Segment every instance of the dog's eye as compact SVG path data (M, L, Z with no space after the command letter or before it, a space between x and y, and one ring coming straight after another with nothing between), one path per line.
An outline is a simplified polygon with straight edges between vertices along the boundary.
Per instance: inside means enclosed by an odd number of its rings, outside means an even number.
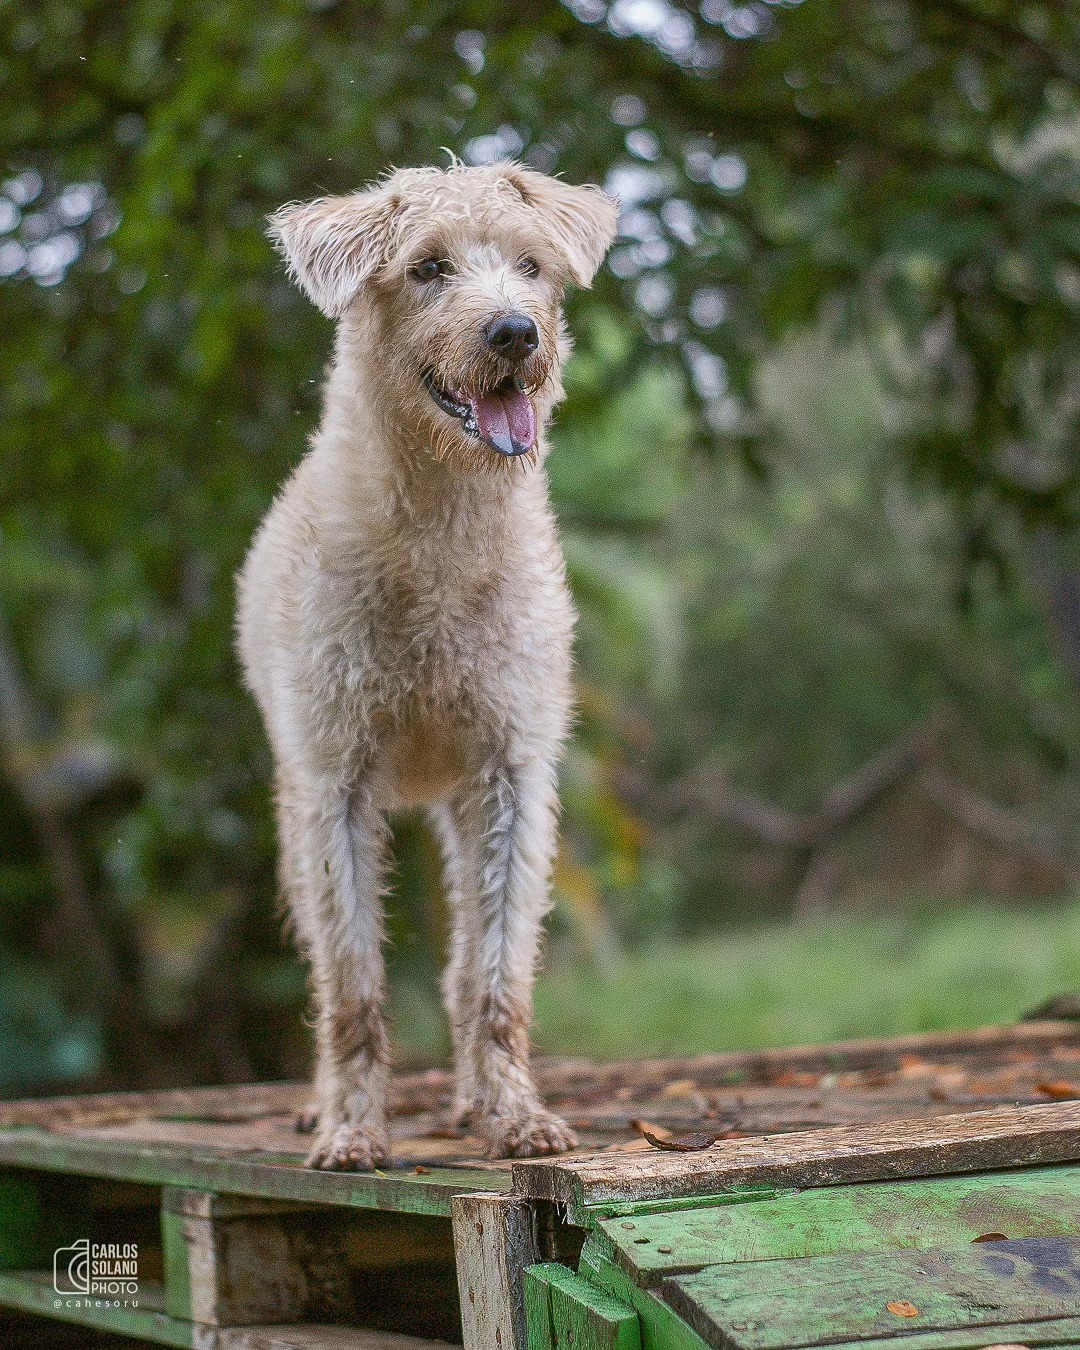
M431 258L427 258L414 265L409 269L409 273L412 278L423 283L429 283L450 272L450 265L448 261Z
M540 272L540 266L534 258L530 257L524 257L519 262L518 266L520 271L529 278L534 278L538 276Z

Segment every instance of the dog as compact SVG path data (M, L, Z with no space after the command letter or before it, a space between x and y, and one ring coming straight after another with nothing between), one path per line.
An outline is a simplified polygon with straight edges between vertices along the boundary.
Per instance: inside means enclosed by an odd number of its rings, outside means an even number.
M455 160L446 168L400 169L357 193L284 206L270 218L270 234L303 292L338 325L319 430L259 529L238 579L238 645L245 677L263 715L273 752L282 890L314 980L316 1061L310 1167L366 1171L388 1160L388 1046L382 949L388 811L422 807L439 841L451 914L450 956L442 984L454 1046L455 1115L482 1135L492 1157L524 1157L568 1150L578 1142L567 1124L543 1106L530 1069L532 998L556 841L558 763L571 716L572 604L545 483L546 426L562 392L560 372L570 349L561 306L566 283L588 287L616 233L616 204L600 188L573 186L513 163L468 167Z

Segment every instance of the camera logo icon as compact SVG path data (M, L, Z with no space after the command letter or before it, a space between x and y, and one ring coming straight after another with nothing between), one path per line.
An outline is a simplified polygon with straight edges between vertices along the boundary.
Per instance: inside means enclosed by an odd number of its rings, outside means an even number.
M70 1246L58 1248L54 1253L54 1291L60 1295L86 1295L90 1294L91 1264L90 1243L88 1239L80 1239Z

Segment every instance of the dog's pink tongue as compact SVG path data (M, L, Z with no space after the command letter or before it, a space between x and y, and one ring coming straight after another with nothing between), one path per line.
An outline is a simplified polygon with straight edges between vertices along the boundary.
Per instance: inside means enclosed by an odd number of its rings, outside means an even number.
M533 448L536 440L535 412L530 399L525 393L516 389L504 389L477 396L474 401L475 414L480 435L499 452L508 456L520 455Z

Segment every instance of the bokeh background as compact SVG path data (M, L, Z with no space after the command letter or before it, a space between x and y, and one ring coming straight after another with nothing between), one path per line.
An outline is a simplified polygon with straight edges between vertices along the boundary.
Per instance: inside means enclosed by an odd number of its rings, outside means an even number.
M0 1090L6 1094L303 1075L308 1055L304 974L278 930L266 745L231 652L232 578L254 527L313 429L332 329L287 283L261 222L281 201L356 187L389 165L515 157L574 181L604 182L622 201L620 237L594 289L569 299L577 345L549 468L580 613L580 722L564 771L565 822L536 1035L545 1050L608 1055L775 1044L1005 1020L1080 981L1080 596L1077 319L1080 302L1080 10L1061 0L518 0L514 5L413 0L39 0L0 6ZM432 844L415 820L397 822L391 951L396 1039L404 1061L437 1060L447 1048L435 990L446 925Z

